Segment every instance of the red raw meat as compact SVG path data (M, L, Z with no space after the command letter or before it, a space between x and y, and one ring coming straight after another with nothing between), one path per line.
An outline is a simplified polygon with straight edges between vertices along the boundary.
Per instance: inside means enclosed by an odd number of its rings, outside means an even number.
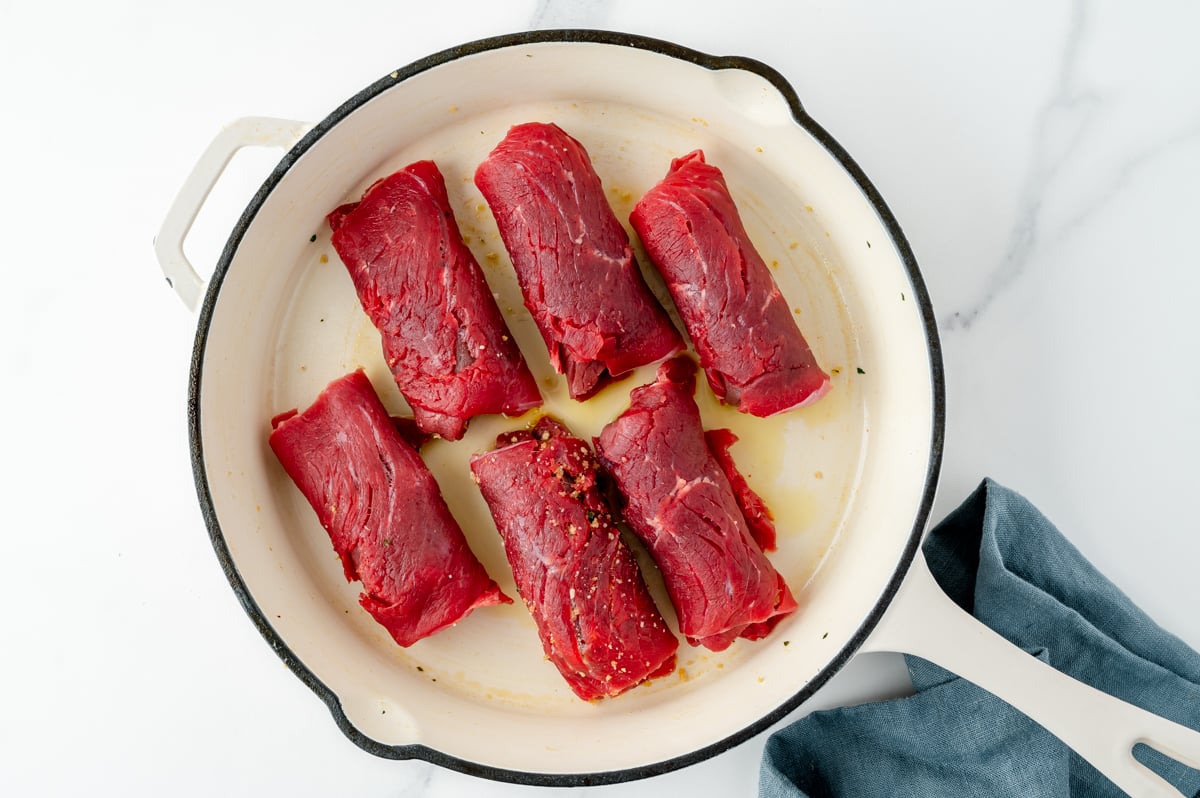
M554 124L530 123L515 126L477 169L474 181L491 207L529 309L546 343L553 367L566 376L572 399L586 399L610 381L637 367L662 360L684 349L682 338L647 286L632 252L627 234L608 205L600 181L583 146Z
M776 571L752 536L727 477L706 442L695 400L695 363L681 356L660 366L657 381L632 391L630 408L603 429L596 441L599 460L612 474L626 502L625 518L658 563L679 618L681 631L693 645L702 645L717 652L724 649L738 636L755 640L767 634L777 621L798 607L782 576Z
M420 428L450 440L461 439L471 418L480 414L519 414L542 403L536 383L507 328L481 270L457 228L441 173L432 161L419 161L371 185L359 202L341 206L328 215L333 244L351 276L363 308L381 334L385 359Z
M431 434L421 430L414 419L392 415L391 420L399 436L414 449L418 451L432 438Z
M551 419L545 417L532 429L500 435L495 450L474 456L470 467L497 524L520 594L536 622L544 650L577 695L586 700L614 696L650 678L673 672L678 641L667 627L648 592L631 552L622 540L609 507L597 484L597 467L588 445Z
M364 373L360 370L331 382L308 410L278 415L268 442L286 471L313 507L341 559L347 581L362 580L361 605L389 632L399 645L406 646L462 619L475 608L511 601L489 577L468 546L460 527L451 515L433 477L415 450L401 437Z
M717 429L704 432L707 445L729 482L739 507L755 540L764 551L772 551L776 549L776 532L771 512L760 496L751 489L743 475L739 472L729 449L739 438L729 429Z
M700 150L673 161L668 174L637 203L630 218L651 259L664 278L696 350L710 386L718 397L745 413L765 417L816 401L829 390L829 379L817 363L771 273L749 239L721 172L706 162Z

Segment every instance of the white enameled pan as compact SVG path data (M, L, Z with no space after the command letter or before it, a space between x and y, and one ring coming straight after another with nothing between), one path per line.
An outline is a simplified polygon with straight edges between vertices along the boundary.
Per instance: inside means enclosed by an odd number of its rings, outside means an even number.
M546 785L592 784L640 778L692 764L746 740L803 703L859 650L905 651L927 657L992 691L1046 726L1132 794L1170 790L1131 756L1132 745L1142 741L1200 767L1200 735L1075 683L1000 639L949 601L935 585L919 553L941 461L944 403L942 363L930 301L910 249L889 209L854 161L802 108L793 89L777 72L753 60L710 56L657 40L593 31L554 31L501 37L453 48L386 75L316 124L248 118L229 126L205 152L164 223L155 245L166 277L189 308L199 311L188 411L195 478L202 510L221 566L252 621L290 669L328 705L340 729L364 750L383 757L422 759L488 778ZM589 704L577 700L542 654L532 621L521 604L484 609L449 629L403 650L357 606L358 586L346 583L327 537L268 449L269 418L286 409L307 406L327 382L361 365L394 413L405 409L383 362L377 334L359 308L351 282L330 245L324 215L385 174L414 160L434 159L445 174L455 213L542 388L547 410L587 437L622 410L630 389L649 380L649 371L632 376L583 405L570 403L523 305L493 221L471 180L474 169L511 125L532 120L555 121L587 147L619 218L665 173L671 159L699 147L724 171L748 227L834 385L829 396L812 406L764 421L721 409L702 384L698 392L706 427L729 426L742 438L733 455L775 513L781 540L772 560L796 593L801 609L761 642L740 641L721 654L681 646L678 672L613 699ZM182 240L234 151L250 145L284 147L287 152L239 220L207 285L183 256ZM527 420L477 418L462 442L434 441L423 452L478 556L510 595L516 595L498 536L466 468L466 458Z

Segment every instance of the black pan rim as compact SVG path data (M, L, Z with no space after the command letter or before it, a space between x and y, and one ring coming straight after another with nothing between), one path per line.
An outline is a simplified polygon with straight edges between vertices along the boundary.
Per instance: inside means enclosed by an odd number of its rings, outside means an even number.
M914 559L931 514L943 456L945 419L945 385L941 346L931 300L911 248L894 215L857 163L823 127L807 114L791 84L775 69L755 59L737 56L715 56L663 40L640 35L589 29L561 29L513 33L472 41L422 58L381 78L346 101L310 130L283 158L256 193L231 232L211 278L199 314L189 376L188 403L188 430L194 480L202 513L219 564L248 617L286 666L327 705L338 727L349 740L367 752L386 759L416 759L488 780L535 786L563 787L612 784L657 776L701 762L729 750L769 728L807 700L850 660L879 622L897 592ZM462 759L420 744L395 746L378 743L355 728L343 712L337 695L308 669L272 627L240 575L221 530L205 470L200 409L204 357L215 305L224 279L245 233L270 194L297 160L352 111L394 85L430 69L461 58L493 50L539 43L590 43L639 49L689 62L711 70L738 69L756 73L771 83L786 100L796 123L808 132L840 163L869 200L892 239L909 278L925 332L929 361L933 410L930 449L921 501L905 546L892 575L870 613L850 639L825 667L791 698L762 718L721 740L689 753L654 763L617 770L583 773L543 773L506 769Z

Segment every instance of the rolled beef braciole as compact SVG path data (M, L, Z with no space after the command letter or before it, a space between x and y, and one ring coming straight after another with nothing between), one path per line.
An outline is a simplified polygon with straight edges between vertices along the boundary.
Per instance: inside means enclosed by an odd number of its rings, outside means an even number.
M347 581L362 580L361 605L386 628L398 644L405 647L464 618L475 608L510 602L471 551L459 525L451 515L432 474L387 413L365 374L360 369L329 384L306 411L282 413L273 420L269 443L283 467L312 506L342 562Z
M491 209L517 275L524 299L545 341L553 368L565 375L572 399L586 399L612 380L638 367L662 360L683 349L681 336L644 281L630 245L628 235L609 207L600 181L583 146L554 124L528 123L515 126L476 170L475 181Z
M614 478L625 503L624 517L657 562L678 617L681 631L691 643L720 652L738 638L759 639L781 619L798 607L782 576L773 567L752 534L728 478L706 441L695 399L695 363L683 356L660 366L656 382L633 390L629 409L604 428L596 441L598 457Z
M601 491L596 461L588 445L552 419L543 418L534 428L501 435L494 450L474 456L470 467L500 532L519 593L535 620L546 656L556 666L573 691L585 701L614 696L646 680L673 671L678 643L652 601L631 551L622 540L610 508Z
M421 430L452 440L461 439L471 418L481 414L519 414L542 403L538 387L507 327L479 265L463 241L452 212L441 173L432 161L419 161L369 186L359 202L341 206L328 215L333 245L351 275L363 309L380 332L385 359Z
M668 174L637 203L630 218L652 262L661 273L695 347L707 379L717 397L747 414L765 417L816 401L829 390L829 379L817 363L771 273L748 236L721 172L706 162L700 150L672 161Z

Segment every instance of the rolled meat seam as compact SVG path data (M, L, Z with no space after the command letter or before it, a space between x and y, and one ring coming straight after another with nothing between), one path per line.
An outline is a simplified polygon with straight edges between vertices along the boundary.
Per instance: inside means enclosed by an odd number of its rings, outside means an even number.
M705 430L705 439L710 451L728 480L738 505L754 539L764 551L774 551L776 547L776 532L772 515L770 510L762 499L749 485L737 467L730 450L739 438L729 429Z
M566 377L571 399L588 399L612 379L641 366L658 362L684 349L682 337L647 286L632 251L628 235L608 205L601 182L583 146L554 124L528 123L513 127L475 172L475 182L491 208L517 276L526 304L545 342L553 368Z
M533 428L501 435L494 450L473 456L470 467L500 532L519 592L535 621L545 653L580 699L591 700L618 695L647 679L673 672L677 644L648 592L633 555L622 539L609 506L602 494L596 462L588 445L548 416Z
M672 161L667 175L638 201L630 217L651 261L663 277L697 353L708 383L719 399L745 413L766 417L814 402L828 391L830 383L799 329L792 312L762 258L748 237L721 170L705 162L704 153L698 150Z
M329 384L307 410L276 415L269 443L283 467L315 511L342 563L347 581L362 580L361 605L386 629L400 646L408 646L460 620L476 608L510 602L471 551L459 525L451 515L434 478L414 448L404 440L361 369Z
M380 332L385 359L421 430L452 440L461 439L471 418L481 414L517 415L542 403L535 381L507 327L477 261L463 241L450 206L443 177L433 161L420 161L372 184L359 202L340 206L328 215L333 245L350 274L363 309Z
M720 652L739 637L757 639L765 636L778 621L798 607L789 589L753 537L727 476L708 446L695 400L695 362L680 356L660 366L656 381L632 391L630 408L605 427L596 440L597 456L614 479L625 502L624 519L646 546L658 566L679 619L680 629L690 643Z

